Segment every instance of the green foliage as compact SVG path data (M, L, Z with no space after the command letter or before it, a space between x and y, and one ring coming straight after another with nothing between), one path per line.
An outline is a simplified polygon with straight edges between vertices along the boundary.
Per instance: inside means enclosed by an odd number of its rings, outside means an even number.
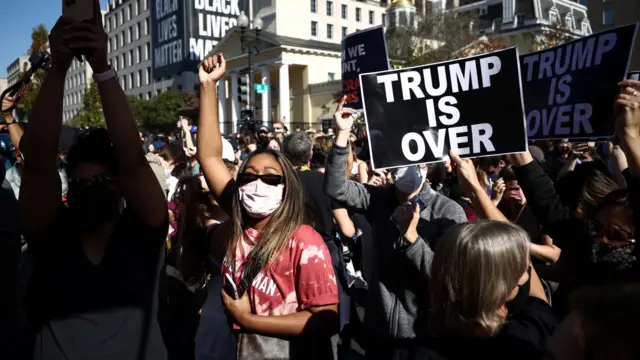
M170 132L176 128L176 124L179 118L179 111L184 107L184 95L179 91L173 89L160 94L154 99L146 100L142 100L136 97L129 97L129 102L131 106L138 125L151 132Z
M34 74L31 82L25 91L23 99L17 106L18 117L23 120L30 114L34 106L37 95L46 76L46 72L41 69ZM48 40L49 33L45 25L41 24L34 28L33 27L32 36L32 43L28 51L29 55L37 51L49 49ZM25 74L22 70L19 77L21 77Z
M48 50L49 46L48 41L49 32L44 24L40 24L32 29L32 43L28 52L29 56L30 55L35 52L43 50Z
M70 125L76 127L105 127L104 117L99 92L96 84L92 81L89 87L86 91L83 100L83 109L81 109L71 121Z

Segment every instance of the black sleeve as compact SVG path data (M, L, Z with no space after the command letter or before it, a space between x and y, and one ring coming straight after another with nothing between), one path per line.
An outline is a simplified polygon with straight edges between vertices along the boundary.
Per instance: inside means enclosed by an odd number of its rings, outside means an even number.
M627 185L627 188L630 188L630 185L633 181L630 172L628 168L622 170L621 173Z
M521 344L529 344L531 349L535 351L544 351L548 340L551 336L557 324L555 317L549 304L538 298L532 297L528 297L526 306L511 318L509 319L500 333L500 342L504 343L508 346L515 344L523 345Z
M628 169L624 170L623 174L627 183L627 187L629 192L629 196L630 204L632 210L635 229L634 239L638 239L640 235L640 179L632 177ZM636 259L640 259L640 246L635 245L634 250L634 254ZM636 269L640 271L640 266L636 265Z
M532 162L523 166L514 167L518 182L524 193L528 204L542 228L542 232L550 236L553 240L554 244L561 248L564 252L571 252L576 246L576 240L581 242L585 237L585 229L584 222L573 215L570 209L562 204L559 196L551 180L536 161Z

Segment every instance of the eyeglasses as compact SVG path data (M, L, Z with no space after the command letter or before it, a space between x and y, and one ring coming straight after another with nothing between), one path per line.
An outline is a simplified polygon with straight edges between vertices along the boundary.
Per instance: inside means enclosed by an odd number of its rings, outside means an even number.
M604 242L608 243L616 247L624 247L635 244L635 240L633 239L633 235L626 232L617 228L603 225L594 220L589 222L592 234L599 239L604 238Z
M89 186L104 185L108 183L116 180L116 178L108 175L97 175L90 178L78 177L73 177L68 180L69 186L75 186L82 185Z
M271 174L265 174L261 175L250 173L241 173L237 175L236 182L241 185L245 185L255 181L259 179L266 184L276 186L283 183L283 176L279 175Z

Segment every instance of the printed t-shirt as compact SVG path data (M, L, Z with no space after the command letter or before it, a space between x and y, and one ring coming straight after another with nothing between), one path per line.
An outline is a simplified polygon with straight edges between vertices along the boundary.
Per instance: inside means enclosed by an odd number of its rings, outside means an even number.
M270 266L259 273L255 278L249 291L253 312L258 315L274 316L291 314L306 308L338 304L338 292L336 279L328 250L321 236L311 226L303 225L294 231L288 246ZM222 267L223 277L226 273L234 277L236 284L240 284L244 266L250 253L259 242L260 232L251 228L247 228L236 252L236 271L234 275L225 262Z

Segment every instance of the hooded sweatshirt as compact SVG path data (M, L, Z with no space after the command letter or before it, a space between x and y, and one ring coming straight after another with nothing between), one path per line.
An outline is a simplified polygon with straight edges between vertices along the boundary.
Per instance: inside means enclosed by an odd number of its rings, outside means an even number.
M368 279L369 293L365 322L372 338L407 340L427 338L428 290L428 281L435 242L450 225L467 221L464 211L457 203L434 191L428 186L423 186L418 196L425 204L418 227L419 238L411 245L405 246L402 240L403 236L390 218L399 204L394 186L384 187L376 187L347 180L345 176L349 147L339 147L334 144L328 159L325 180L325 190L329 197L353 210L364 214L372 227L374 248L372 279Z

